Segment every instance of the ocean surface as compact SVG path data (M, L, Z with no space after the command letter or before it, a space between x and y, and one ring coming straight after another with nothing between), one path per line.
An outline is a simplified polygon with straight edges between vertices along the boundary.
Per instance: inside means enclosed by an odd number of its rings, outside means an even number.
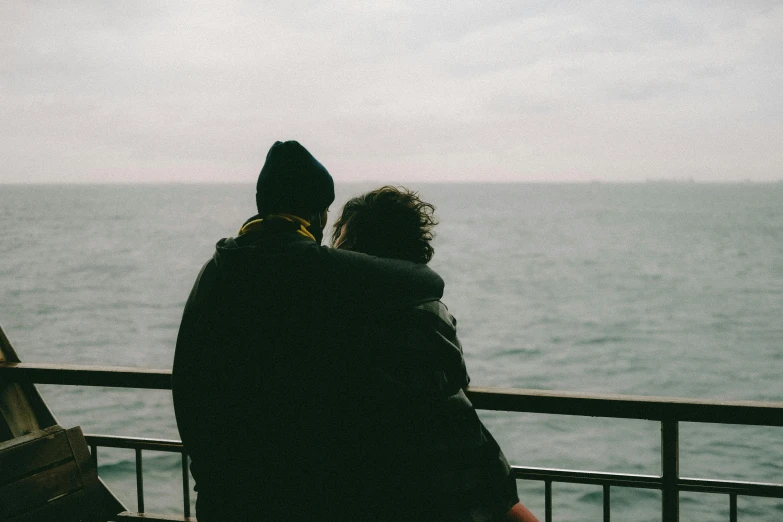
M593 184L408 184L437 207L438 227L432 266L446 281L445 301L456 318L473 385L700 398L783 401L783 184L706 184L693 183ZM0 322L23 361L170 368L182 308L201 265L211 256L216 240L233 234L254 209L254 185L0 186L0 289ZM480 413L513 464L635 473L660 472L659 424L652 422L490 412ZM783 429L687 424L681 424L680 475L783 483ZM63 426L82 425L84 432L178 438L168 392L40 385L44 397ZM146 510L170 513L181 512L180 462L176 456L145 452ZM554 521L601 520L601 490L597 487L554 484ZM99 451L100 473L129 508L135 508L134 452L104 449ZM660 520L660 493L612 488L612 517L620 521ZM728 520L728 496L703 494L681 494L682 521ZM783 521L783 502L739 497L740 520ZM543 485L519 481L522 501L543 518ZM330 212L333 221L345 199L376 186L344 183Z

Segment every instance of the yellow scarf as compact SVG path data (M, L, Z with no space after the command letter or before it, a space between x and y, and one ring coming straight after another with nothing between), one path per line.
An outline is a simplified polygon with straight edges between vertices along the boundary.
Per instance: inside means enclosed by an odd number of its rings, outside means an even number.
M295 231L299 234L315 241L315 237L305 228L310 226L310 222L294 215L279 213L277 214L271 214L267 216L268 219L275 218L279 218L291 222L298 222L301 227ZM242 226L238 234L241 235L258 230L263 226L264 219L257 219L249 222Z

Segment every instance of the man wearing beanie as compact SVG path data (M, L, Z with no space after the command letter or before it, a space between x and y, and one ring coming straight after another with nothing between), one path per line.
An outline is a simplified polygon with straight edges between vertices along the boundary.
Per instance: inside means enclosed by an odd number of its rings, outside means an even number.
M202 267L185 307L176 346L172 387L177 422L196 483L198 522L284 520L413 520L401 514L402 506L386 498L394 496L393 485L385 481L385 469L374 469L375 456L383 452L367 421L375 407L366 392L375 385L366 369L375 349L361 338L366 324L443 296L443 280L425 265L321 247L328 207L334 200L334 182L326 169L300 143L289 141L272 145L258 179L256 197L258 213L242 225L237 237L219 240L213 257Z

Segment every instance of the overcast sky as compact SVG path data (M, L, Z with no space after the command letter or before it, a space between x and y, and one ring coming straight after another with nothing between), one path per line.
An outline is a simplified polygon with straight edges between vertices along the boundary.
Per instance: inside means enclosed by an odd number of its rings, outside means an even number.
M42 2L12 1L0 5L0 182L254 181L270 145L276 140L298 139L341 181L633 181L662 178L709 180L783 180L783 1L696 2L416 1L382 1L112 2L87 0Z

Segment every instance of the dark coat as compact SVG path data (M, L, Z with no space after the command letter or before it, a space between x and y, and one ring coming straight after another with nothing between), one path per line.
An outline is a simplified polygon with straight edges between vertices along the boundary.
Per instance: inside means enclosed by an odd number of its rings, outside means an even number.
M441 346L441 376L421 386L399 386L382 375L378 368L387 368L388 344L368 335L374 325L442 297L443 281L427 266L326 248L283 227L219 241L214 257L202 268L186 305L177 341L173 375L174 407L182 440L192 459L192 470L199 494L197 515L201 522L216 520L350 520L365 517L384 519L375 509L386 505L385 497L406 479L392 468L411 453L400 438L379 428L394 412L430 393L452 393L465 379L461 350L448 342ZM406 507L389 505L388 521L399 517L391 511Z
M441 301L431 301L374 322L368 329L365 345L381 348L374 361L368 363L369 372L378 384L367 388L388 395L371 397L379 411L373 424L378 430L370 436L376 440L384 440L388 451L380 453L388 459L389 479L396 477L399 483L388 489L399 494L385 500L400 500L398 520L465 522L487 522L505 519L505 513L519 501L511 468L497 443L481 421L464 391L469 382L456 329L456 320Z

